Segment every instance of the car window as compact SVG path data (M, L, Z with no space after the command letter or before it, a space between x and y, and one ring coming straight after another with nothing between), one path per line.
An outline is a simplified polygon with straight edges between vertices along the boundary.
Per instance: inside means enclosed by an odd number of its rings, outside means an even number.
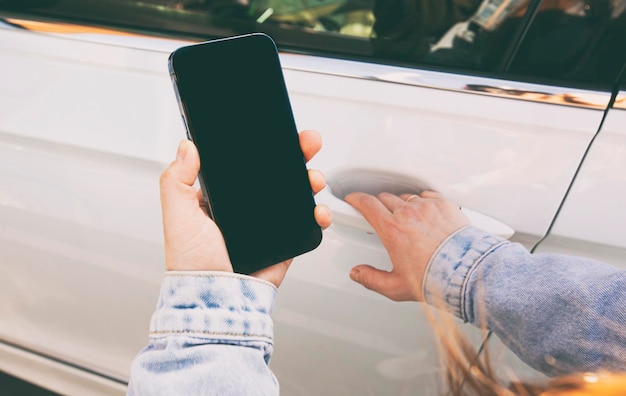
M19 0L0 0L0 15L50 18L118 28L172 37L182 37L200 40L258 31L266 32L275 39L280 50L315 54L374 62L497 75L508 74L524 79L545 78L572 83L588 83L609 84L614 83L626 53L622 39L626 33L626 0L309 0Z
M626 0L543 0L511 64L507 70L513 73L603 84L609 85L615 82L626 59Z

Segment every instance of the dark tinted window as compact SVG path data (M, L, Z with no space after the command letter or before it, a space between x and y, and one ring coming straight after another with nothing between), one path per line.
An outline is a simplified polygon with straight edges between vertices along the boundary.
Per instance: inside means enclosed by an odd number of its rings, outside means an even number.
M0 0L0 15L44 18L112 27L167 36L175 36L200 40L259 31L267 33L277 41L280 50L311 53L376 62L458 70L463 72L495 74L508 73L524 79L546 78L566 82L599 83L606 87L614 82L624 59L625 16L626 0L358 0L33 0Z
M515 57L508 70L513 73L596 83L610 84L615 82L626 59L626 1L602 0L544 0L533 20Z

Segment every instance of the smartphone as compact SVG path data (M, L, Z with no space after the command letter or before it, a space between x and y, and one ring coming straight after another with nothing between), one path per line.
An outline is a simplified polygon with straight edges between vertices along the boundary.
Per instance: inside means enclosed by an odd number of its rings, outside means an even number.
M169 56L169 69L189 139L193 141L198 149L201 163L199 181L209 214L223 234L234 271L245 275L315 249L321 242L322 232L314 217L314 200L275 43L268 35L258 33L214 40L177 49Z

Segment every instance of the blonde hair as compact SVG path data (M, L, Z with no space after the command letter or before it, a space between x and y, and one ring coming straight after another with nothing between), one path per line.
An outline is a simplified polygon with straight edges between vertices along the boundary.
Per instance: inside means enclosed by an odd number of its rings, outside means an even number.
M529 384L523 383L514 377L514 373L509 373L510 379L499 379L493 368L489 348L487 341L489 333L485 327L481 328L484 341L482 351L477 350L466 334L462 332L454 317L440 310L435 314L432 308L424 304L424 311L435 333L445 385L447 389L443 394L449 396L582 396L613 395L626 396L626 373L599 372L595 373L580 373L563 376L541 383Z

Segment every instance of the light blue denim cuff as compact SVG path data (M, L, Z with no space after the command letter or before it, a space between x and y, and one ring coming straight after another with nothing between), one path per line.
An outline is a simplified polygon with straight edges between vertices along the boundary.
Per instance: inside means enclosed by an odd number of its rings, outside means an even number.
M509 241L472 226L468 226L459 230L447 238L432 256L425 273L424 279L423 290L426 302L436 307L445 309L467 323L467 316L465 312L465 288L472 271L480 264L481 260L496 248Z
M233 340L244 340L259 339L271 342L273 335L273 324L271 316L277 290L273 284L253 277L233 273L210 271L169 271L164 275L157 307L150 324L150 338L177 335L197 336Z

